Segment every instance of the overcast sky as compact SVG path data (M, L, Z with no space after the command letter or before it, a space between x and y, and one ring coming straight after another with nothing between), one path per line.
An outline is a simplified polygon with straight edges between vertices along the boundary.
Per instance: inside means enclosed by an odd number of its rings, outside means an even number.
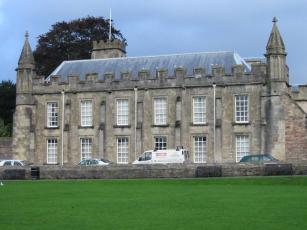
M18 59L24 42L24 34L27 29L30 34L30 42L33 50L36 46L37 36L47 32L56 21L65 21L88 16L100 16L109 17L109 8L112 8L112 17L116 28L120 30L128 42L127 52L129 56L137 56L210 51L236 51L243 57L258 57L263 56L272 26L272 19L274 15L279 19L278 26L284 40L288 54L287 61L290 71L290 84L307 84L307 60L306 56L307 48L307 0L187 0L70 0L0 0L0 80L10 80L15 81L16 75L14 70L17 66Z

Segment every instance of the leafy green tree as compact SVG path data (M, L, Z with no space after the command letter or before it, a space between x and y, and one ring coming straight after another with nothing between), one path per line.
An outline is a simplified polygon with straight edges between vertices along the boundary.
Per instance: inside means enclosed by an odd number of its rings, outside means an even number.
M89 59L91 55L92 45L92 40L107 40L109 35L109 20L107 20L102 17L95 17L90 16L74 20L67 22L58 22L52 26L48 33L43 34L38 37L38 43L34 52L34 56L37 67L37 74L47 76L63 61L68 60ZM119 30L115 29L112 25L112 39L118 39L126 41Z
M10 137L12 134L12 123L9 123L5 124L3 119L1 117L0 120L0 137Z
M16 91L16 86L13 82L9 80L10 81L4 81L0 82L0 136L11 136L12 132L13 114L15 109Z

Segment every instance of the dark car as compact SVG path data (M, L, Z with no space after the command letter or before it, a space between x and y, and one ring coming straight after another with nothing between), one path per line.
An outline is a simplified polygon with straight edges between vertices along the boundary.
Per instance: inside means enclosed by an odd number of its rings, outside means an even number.
M248 155L243 157L240 161L240 163L274 163L278 162L278 159L275 158L269 154L260 154L256 155Z

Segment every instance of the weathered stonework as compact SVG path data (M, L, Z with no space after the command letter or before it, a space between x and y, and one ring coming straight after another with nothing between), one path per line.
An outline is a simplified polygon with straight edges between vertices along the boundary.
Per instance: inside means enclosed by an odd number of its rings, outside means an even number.
M14 158L26 159L37 164L47 164L47 139L52 138L57 140L56 164L76 165L80 160L81 156L80 138L91 138L91 157L108 159L118 163L117 137L128 137L128 162L132 162L145 150L153 149L155 143L154 138L161 136L167 139L167 149L182 145L191 152L191 162L195 161L194 137L201 136L206 138L206 148L205 163L227 163L236 162L237 157L236 135L248 135L249 147L249 154L269 153L281 160L290 161L307 160L307 120L307 89L302 85L297 93L290 90L285 48L275 21L267 47L266 59L246 60L250 65L235 53L206 53L133 58L125 58L125 46L119 41L111 41L94 43L92 60L65 62L46 81L35 74L32 55L27 38L17 70L17 101L14 119L14 131L13 146ZM236 122L235 95L246 95L248 99L248 121L243 123ZM199 124L193 122L193 99L197 95L205 98L206 122ZM154 111L154 99L162 97L166 99L167 122L162 125L155 124ZM80 104L82 100L91 100L93 121L90 127L82 127L80 117ZM128 124L118 126L117 117L117 99L128 99ZM58 106L58 125L54 127L47 127L47 102L55 102ZM230 67L228 61L230 56L234 60ZM224 60L222 64L215 63ZM68 69L80 70L74 72ZM188 62L187 66L181 65ZM238 59L243 61L236 63Z

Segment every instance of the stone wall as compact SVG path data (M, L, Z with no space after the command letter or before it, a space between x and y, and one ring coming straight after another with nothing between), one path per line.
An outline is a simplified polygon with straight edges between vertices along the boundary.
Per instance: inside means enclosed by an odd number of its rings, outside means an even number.
M265 176L288 175L307 175L307 163L303 164L275 164L267 165L261 164L257 165L245 164L230 164L198 165L194 164L162 165L114 165L99 167L92 167L82 166L84 167L39 166L39 178L42 179L126 179L149 178L186 178L209 177L226 177L249 176ZM4 167L0 167L0 179L35 179L31 177L37 172L35 167L18 168Z
M306 114L301 107L291 100L292 99L284 95L284 107L286 111L285 124L285 137L286 159L287 161L296 162L307 161L307 119Z
M11 144L12 146L12 138L10 137L0 137L0 159L12 159L13 155L12 154L12 149Z

